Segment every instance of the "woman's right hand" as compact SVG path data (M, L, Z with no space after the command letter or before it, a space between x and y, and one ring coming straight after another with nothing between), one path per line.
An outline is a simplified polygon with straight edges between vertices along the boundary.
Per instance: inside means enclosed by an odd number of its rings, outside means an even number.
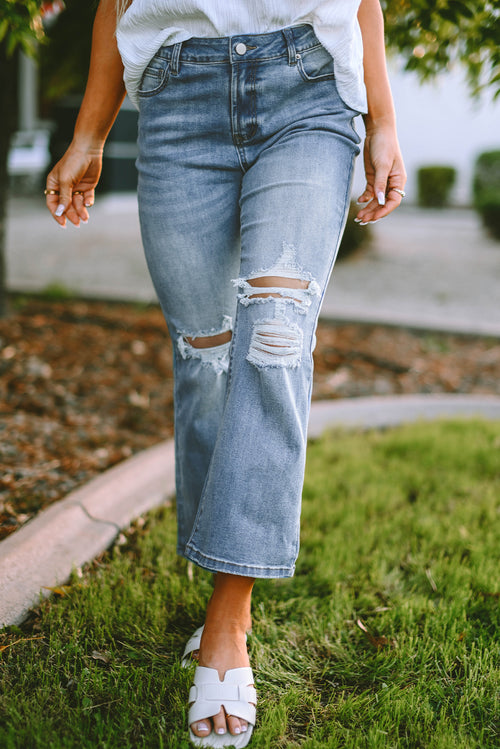
M46 185L46 202L49 210L58 224L62 227L66 226L67 219L78 228L81 221L86 223L89 217L88 210L94 203L94 190L100 177L102 166L102 148L84 148L72 143L64 155L47 176Z

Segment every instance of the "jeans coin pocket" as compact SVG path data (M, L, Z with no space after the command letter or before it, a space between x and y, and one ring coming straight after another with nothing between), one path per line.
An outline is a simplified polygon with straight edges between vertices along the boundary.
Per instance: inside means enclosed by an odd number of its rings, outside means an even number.
M169 61L165 59L158 53L151 61L145 69L138 90L138 95L144 97L155 95L165 87L168 81L170 70L170 65Z
M334 78L334 64L333 59L329 52L321 45L317 45L300 53L297 58L297 67L303 79L309 81L332 79Z

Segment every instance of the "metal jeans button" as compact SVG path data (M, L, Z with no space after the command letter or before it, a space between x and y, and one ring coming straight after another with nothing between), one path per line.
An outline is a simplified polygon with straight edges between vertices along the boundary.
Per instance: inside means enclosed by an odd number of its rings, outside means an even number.
M243 43L241 42L236 44L235 49L236 53L239 55L244 55L247 50L247 46Z

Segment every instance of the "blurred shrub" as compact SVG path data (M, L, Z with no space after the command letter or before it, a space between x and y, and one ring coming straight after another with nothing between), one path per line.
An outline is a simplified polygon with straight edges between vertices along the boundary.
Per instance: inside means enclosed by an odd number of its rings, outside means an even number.
M496 238L500 239L500 150L480 153L476 161L473 182L473 196L474 206L480 215L485 226Z
M417 172L418 192L418 204L422 207L442 207L448 204L450 194L455 182L456 176L456 171L453 167L438 165L420 167Z
M365 246L371 241L372 233L370 225L361 226L353 221L361 207L355 204L357 203L351 202L347 221L344 233L341 242L337 259L341 260L345 258L356 250Z

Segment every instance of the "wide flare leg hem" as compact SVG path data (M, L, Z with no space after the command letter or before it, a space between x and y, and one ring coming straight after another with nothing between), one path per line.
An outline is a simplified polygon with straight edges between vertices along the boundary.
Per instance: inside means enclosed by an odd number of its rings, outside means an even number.
M288 578L293 577L295 570L295 563L289 567L259 566L240 564L208 556L189 545L177 548L177 553L181 556L201 567L211 572L221 572L240 576L265 579L284 578Z

